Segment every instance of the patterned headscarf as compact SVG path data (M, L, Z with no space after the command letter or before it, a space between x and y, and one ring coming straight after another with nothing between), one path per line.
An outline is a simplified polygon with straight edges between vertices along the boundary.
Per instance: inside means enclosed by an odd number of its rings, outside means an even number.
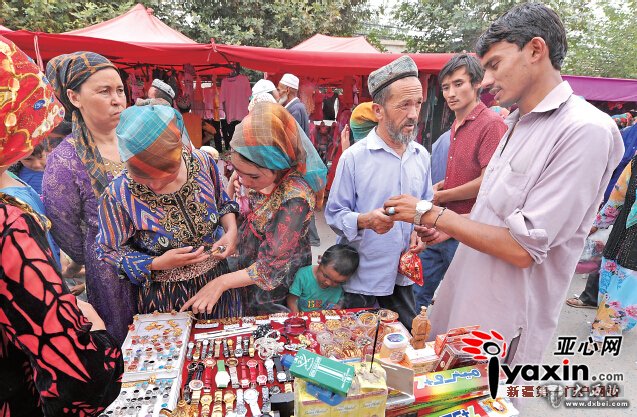
M79 157L87 169L95 196L99 198L110 181L103 160L83 119L78 109L73 106L67 94L67 89L76 90L91 76L98 71L109 68L117 69L109 60L98 54L91 52L75 52L75 53L60 55L53 58L48 62L46 72L58 98L63 104L67 112L67 119L71 114L73 143Z
M626 127L631 125L633 117L631 113L627 112L628 113L619 114L611 116L616 123L619 128L622 129Z
M64 118L64 109L60 102L56 99L52 88L48 81L29 57L25 54L12 42L0 35L0 167L8 166L29 154Z
M352 112L350 120L350 127L354 141L355 142L366 137L373 128L377 126L378 121L372 109L373 102L366 102L358 105Z
M246 118L237 126L230 144L233 150L252 162L262 167L276 171L290 169L295 169L301 174L315 192L320 191L325 186L327 169L309 140L292 115L279 104L264 102L256 104Z
M116 130L117 134L119 150L122 160L127 163L128 171L135 176L148 179L155 178L161 178L175 173L180 168L183 144L174 109L164 105L148 105L144 106L131 106L122 113Z

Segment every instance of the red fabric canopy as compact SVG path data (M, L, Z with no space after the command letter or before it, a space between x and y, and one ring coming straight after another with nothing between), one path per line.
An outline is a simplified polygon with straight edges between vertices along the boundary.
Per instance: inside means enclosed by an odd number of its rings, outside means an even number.
M317 34L292 48L292 50L309 51L359 53L381 53L369 43L367 41L364 36L354 37L333 37L320 34Z
M302 76L328 78L338 78L347 75L368 75L372 71L398 58L402 54L365 53L321 52L267 48L243 46L217 45L216 50L232 61L238 62L245 67L266 72L275 73L291 72L300 77ZM421 71L437 74L453 54L409 54L415 61Z
M197 43L184 35L165 24L153 15L153 10L142 5L138 4L129 11L122 15L98 24L81 29L66 32L67 35L90 37L139 44L164 45L168 44L185 45L197 45Z

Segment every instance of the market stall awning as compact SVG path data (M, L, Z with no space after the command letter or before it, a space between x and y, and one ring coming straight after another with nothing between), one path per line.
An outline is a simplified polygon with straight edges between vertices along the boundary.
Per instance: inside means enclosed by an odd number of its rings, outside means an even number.
M330 78L338 78L347 75L368 75L372 71L398 58L402 54L364 53L330 52L322 52L228 45L217 45L216 50L231 61L238 62L245 67L265 72L278 73L291 72L298 76ZM421 71L429 73L437 73L451 57L453 54L409 54L415 61Z
M120 65L128 65L145 64L177 67L187 64L203 68L215 65L228 65L229 63L224 57L215 51L214 45L210 44L141 44L67 34L53 34L21 30L17 31L0 31L0 35L4 36L11 40L26 53L35 59L39 56L44 62L58 55L78 51L91 51L101 54ZM223 71L230 71L226 68L222 68Z
M90 37L139 44L159 44L163 45L170 44L182 45L185 44L196 45L197 43L164 23L159 19L153 15L153 10L141 4L138 4L129 11L119 16L98 24L64 33L68 35Z
M317 34L312 37L304 41L291 49L292 50L304 51L327 52L365 53L381 53L367 41L364 36L352 37L333 37L320 34Z
M581 76L563 75L563 79L569 82L575 94L582 96L587 100L620 102L629 101L637 101L637 80L633 79L628 79L606 78Z

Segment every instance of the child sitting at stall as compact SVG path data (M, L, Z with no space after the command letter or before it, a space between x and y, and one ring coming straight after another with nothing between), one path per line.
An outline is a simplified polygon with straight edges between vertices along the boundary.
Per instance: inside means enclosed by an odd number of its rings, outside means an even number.
M48 154L44 143L40 143L35 146L33 152L12 166L9 170L17 176L20 180L34 189L38 195L42 195L42 183L44 171Z
M337 308L343 294L342 286L358 268L359 262L358 252L353 247L342 244L337 244L328 248L319 261L318 265L311 265L300 268L297 272L293 283L289 290L287 301L288 307L293 313Z

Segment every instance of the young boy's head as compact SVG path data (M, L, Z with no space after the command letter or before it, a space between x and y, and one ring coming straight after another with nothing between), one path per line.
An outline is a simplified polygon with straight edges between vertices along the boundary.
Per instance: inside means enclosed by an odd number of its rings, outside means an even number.
M318 283L321 288L336 287L344 284L357 269L359 264L359 256L357 251L353 247L342 244L337 244L327 249L320 259L316 276Z
M34 171L44 171L46 164L46 160L48 153L45 148L44 144L40 143L41 144L36 145L32 153L20 160L23 166Z

